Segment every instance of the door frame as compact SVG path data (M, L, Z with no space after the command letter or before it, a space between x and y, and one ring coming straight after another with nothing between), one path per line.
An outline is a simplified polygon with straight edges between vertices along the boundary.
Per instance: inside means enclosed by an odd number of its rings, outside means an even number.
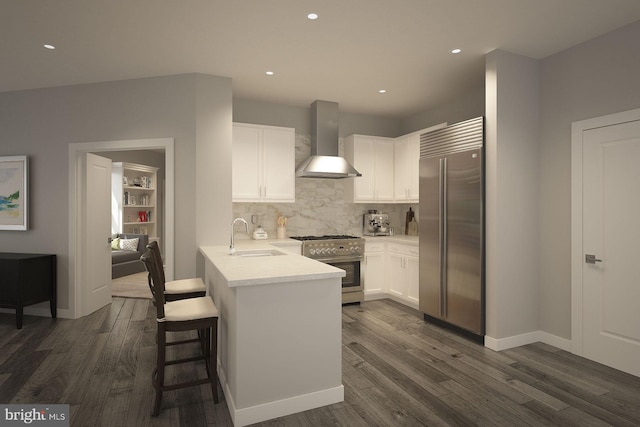
M166 258L166 274L167 280L173 280L174 270L174 217L175 201L174 138L156 138L150 139L85 142L81 143L70 143L68 151L69 219L68 225L69 233L69 311L73 318L81 318L84 308L84 293L81 285L84 281L82 265L84 251L83 226L86 222L84 214L81 179L82 175L81 165L79 158L85 153L90 152L94 153L114 151L148 150L161 149L165 150L165 207L164 218L166 234L164 238L164 250Z
M583 204L583 133L588 130L640 120L640 108L627 111L579 121L572 122L571 153L571 349L572 353L583 356L583 273Z

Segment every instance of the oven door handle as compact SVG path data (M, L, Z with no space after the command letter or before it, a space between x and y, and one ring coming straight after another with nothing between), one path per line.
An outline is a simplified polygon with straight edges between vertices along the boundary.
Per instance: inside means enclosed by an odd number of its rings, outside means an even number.
M317 261L330 264L333 263L355 262L360 262L363 260L363 256L359 256L355 257L346 257L337 259L335 258L311 258Z

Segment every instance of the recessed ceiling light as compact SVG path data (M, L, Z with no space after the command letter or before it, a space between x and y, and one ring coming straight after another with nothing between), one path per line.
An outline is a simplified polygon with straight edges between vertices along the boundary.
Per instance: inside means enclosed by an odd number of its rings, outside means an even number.
M461 53L461 49L457 48L453 49L451 51L452 54L456 54Z
M272 71L266 71L265 74L270 76L274 75L274 72Z
M382 94L386 93L386 90L385 89L381 89L378 91L381 95Z
M307 16L308 19L310 20L314 20L318 19L319 15L315 13L309 13Z
M50 50L54 50L55 48L55 46L50 44L44 44L43 47Z

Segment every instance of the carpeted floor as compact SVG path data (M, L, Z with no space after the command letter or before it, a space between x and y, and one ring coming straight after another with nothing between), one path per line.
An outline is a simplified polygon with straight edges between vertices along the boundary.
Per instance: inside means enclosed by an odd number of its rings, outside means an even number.
M112 280L112 296L116 297L139 298L151 299L152 295L147 282L147 272L142 272L131 275L125 276Z

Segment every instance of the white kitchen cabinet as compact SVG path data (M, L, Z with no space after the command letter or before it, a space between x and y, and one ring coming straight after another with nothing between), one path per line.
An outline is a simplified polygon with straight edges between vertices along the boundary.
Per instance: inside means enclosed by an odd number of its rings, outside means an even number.
M387 251L388 259L388 293L395 299L417 309L419 300L419 251L417 246L389 242Z
M364 288L365 298L369 300L386 297L386 262L385 243L381 241L375 241L374 238L367 238L365 242L365 254L361 269L361 274L364 281Z
M120 233L147 234L150 240L157 240L160 222L159 213L157 209L157 174L158 168L145 165L122 162L113 162L112 167L112 224L111 229L113 234Z
M393 174L394 166L394 139L390 138L360 135L351 135L345 139L345 157L362 175L361 177L351 178L345 187L345 196L347 201L356 203L375 202L393 202L394 198Z
M397 138L394 145L394 198L396 202L417 203L419 200L419 168L420 146L420 133L414 133Z
M236 202L295 202L295 129L289 128L237 123L233 123L232 200Z
M395 138L394 149L394 200L398 203L419 203L419 170L420 148L420 136L424 133L431 132L446 127L447 123L443 123Z

